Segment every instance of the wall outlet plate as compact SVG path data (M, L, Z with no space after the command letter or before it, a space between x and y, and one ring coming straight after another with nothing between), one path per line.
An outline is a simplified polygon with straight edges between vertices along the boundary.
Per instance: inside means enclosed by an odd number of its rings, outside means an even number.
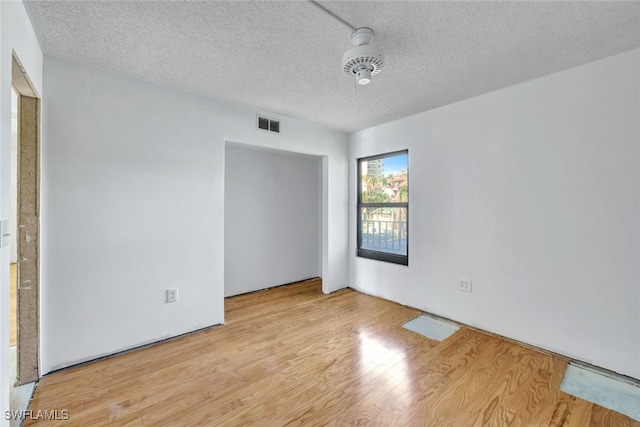
M178 290L177 288L173 288L171 289L167 289L166 292L166 303L170 303L177 302L178 300Z
M461 291L472 293L472 281L471 279L463 278L459 278L458 289Z
M8 247L10 244L10 224L9 220L3 220L1 221L0 222L0 248Z

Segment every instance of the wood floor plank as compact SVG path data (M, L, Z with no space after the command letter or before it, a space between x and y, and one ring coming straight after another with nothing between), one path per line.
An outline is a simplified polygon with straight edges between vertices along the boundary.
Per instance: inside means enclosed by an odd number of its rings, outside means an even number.
M590 421L589 425L592 427L599 426L605 426L610 427L610 411L598 405L593 405L592 408Z
M580 427L589 425L593 403L570 395L566 395L566 397L574 401L565 424L566 427Z
M630 425L630 418L620 413L614 411L610 411L610 426L613 427L629 427Z
M319 279L225 299L225 325L143 349L47 375L39 382L30 410L68 410L71 418L63 425L92 426L242 426L360 425L401 426L541 425L566 426L599 425L634 426L628 418L561 392L558 387L567 362L465 327L440 343L403 328L403 324L421 314L416 310L349 290L323 295ZM25 425L56 426L62 422L26 420Z
M496 345L502 345L502 349L482 358L473 378L460 380L451 391L452 398L457 399L457 406L450 404L448 410L440 412L436 425L446 424L453 425L464 423L469 418L474 418L476 424L489 425L509 425L515 416L513 401L522 402L522 394L526 389L525 385L537 368L539 363L539 355L535 354L520 346L496 339Z
M518 413L511 423L514 425L549 425L557 406L558 400L559 385L567 363L553 356L541 354L541 364L531 380L527 385L527 389L524 399L525 404Z

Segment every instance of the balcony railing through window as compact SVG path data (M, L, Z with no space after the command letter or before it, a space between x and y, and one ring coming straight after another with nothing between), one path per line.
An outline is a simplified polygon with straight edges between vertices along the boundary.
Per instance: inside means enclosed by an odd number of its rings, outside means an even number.
M362 235L361 248L364 249L379 251L401 255L407 255L407 225L406 221L385 220L362 220Z

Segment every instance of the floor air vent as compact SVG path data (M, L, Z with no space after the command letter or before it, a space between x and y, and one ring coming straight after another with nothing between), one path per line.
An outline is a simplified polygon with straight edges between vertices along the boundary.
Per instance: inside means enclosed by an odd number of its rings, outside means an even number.
M265 117L257 116L257 128L263 130L279 133L280 131L280 121L275 120L271 119Z

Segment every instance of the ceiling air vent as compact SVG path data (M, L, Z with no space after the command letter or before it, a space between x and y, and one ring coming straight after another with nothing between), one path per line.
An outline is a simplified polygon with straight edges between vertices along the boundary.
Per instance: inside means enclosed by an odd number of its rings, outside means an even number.
M280 131L280 121L275 120L264 117L258 116L257 119L257 128L263 130L279 133Z

